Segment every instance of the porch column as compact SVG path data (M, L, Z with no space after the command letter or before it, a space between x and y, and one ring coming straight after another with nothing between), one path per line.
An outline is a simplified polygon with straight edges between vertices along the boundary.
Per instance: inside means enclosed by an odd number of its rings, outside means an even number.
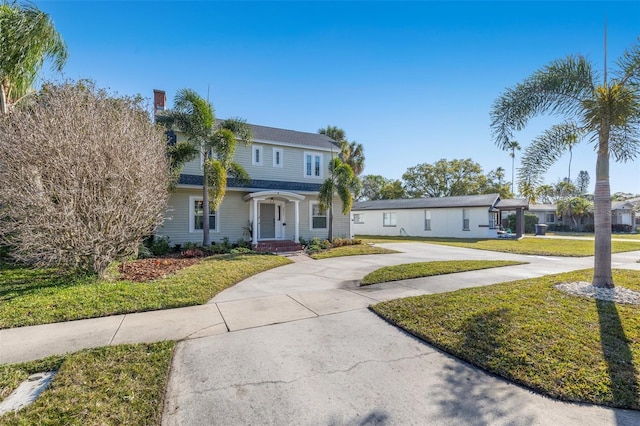
M255 198L253 198L253 212L252 239L252 245L257 245L258 243L258 200Z
M295 228L294 241L295 243L299 243L299 200L294 200L294 206L295 204L294 210Z
M522 208L517 208L516 213L516 238L520 238L523 236L524 232L524 209Z

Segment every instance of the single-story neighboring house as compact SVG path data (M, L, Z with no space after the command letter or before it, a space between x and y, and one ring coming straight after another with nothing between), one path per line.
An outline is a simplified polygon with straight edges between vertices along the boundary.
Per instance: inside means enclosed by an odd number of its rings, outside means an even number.
M562 227L566 225L569 229L574 229L580 231L585 230L586 226L595 224L593 216L576 218L576 223L570 218L557 214L557 208L556 204L531 204L529 207L529 213L536 215L540 224L545 224L551 227ZM630 231L634 229L636 224L635 203L629 200L624 201L613 201L611 211L611 224L615 231L618 228L623 229L628 226Z
M500 227L500 214L502 210L517 211L517 236L521 236L524 230L523 211L528 208L528 200L501 200L498 194L477 195L431 198L403 199L364 201L354 203L352 210L353 230L356 235L389 235L465 238L497 238Z

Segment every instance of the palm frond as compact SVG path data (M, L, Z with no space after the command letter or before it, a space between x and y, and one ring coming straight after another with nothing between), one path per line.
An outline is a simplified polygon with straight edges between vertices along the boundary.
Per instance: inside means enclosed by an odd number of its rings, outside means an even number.
M522 130L531 118L544 113L561 114L570 117L582 111L582 101L593 96L594 89L592 68L590 63L582 56L570 57L554 61L542 69L536 72L523 82L508 90L494 102L490 115L492 132L495 143L499 148L504 149L513 138L513 132Z
M232 161L229 165L228 173L230 177L235 178L238 183L243 185L248 184L251 182L250 176L246 170L238 163Z
M582 129L572 122L567 122L559 125L554 125L537 138L526 148L521 160L521 166L518 170L518 179L519 185L522 183L537 184L542 182L542 175L570 149L574 144L582 139L583 132Z
M226 129L232 132L235 137L246 145L250 144L253 139L253 135L250 127L244 119L237 117L224 120L220 125L220 129Z
M621 85L626 85L627 81L633 82L640 85L640 38L638 38L633 46L624 51L617 63L618 67L618 71L616 74Z
M225 193L227 181L227 175L225 167L223 166L221 162L215 159L208 159L203 165L207 179L211 210L217 210L221 203Z
M235 136L231 130L224 128L219 128L210 136L208 146L213 149L217 156L217 159L222 162L225 167L230 164L234 157L235 150L236 146L235 141Z

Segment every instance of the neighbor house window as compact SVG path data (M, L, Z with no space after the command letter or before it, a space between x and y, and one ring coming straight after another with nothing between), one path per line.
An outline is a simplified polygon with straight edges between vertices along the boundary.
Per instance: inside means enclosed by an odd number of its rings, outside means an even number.
M430 210L425 210L425 218L424 229L428 231L432 230L431 229L431 214Z
M273 167L283 167L283 149L279 148L274 148L273 151Z
M204 205L201 197L190 197L190 232L198 231L203 229ZM214 231L217 230L217 222L218 216L216 211L210 211L209 218L209 229Z
M463 230L467 231L470 230L469 211L469 209L464 209L462 210L463 222Z
M389 212L387 213L383 213L383 226L388 227L395 227L397 223L397 219L396 214L395 212Z
M304 173L305 177L313 177L322 178L322 156L319 154L305 153L304 157L305 161L304 166Z
M327 212L322 212L319 206L319 203L315 202L310 204L311 229L327 229Z
M262 165L263 151L263 147L261 146L253 146L252 161L252 165L256 165L260 166Z
M362 214L354 213L353 215L354 223L359 224L364 224L364 214Z
M556 217L554 213L547 213L545 219L546 219L546 223L555 223L555 219Z

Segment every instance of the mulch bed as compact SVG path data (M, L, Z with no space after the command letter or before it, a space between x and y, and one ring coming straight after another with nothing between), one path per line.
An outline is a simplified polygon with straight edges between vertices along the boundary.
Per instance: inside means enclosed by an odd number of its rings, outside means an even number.
M126 262L119 265L120 279L137 282L143 282L162 278L179 270L198 263L201 260L197 258L151 258L149 259L141 259L130 262Z

